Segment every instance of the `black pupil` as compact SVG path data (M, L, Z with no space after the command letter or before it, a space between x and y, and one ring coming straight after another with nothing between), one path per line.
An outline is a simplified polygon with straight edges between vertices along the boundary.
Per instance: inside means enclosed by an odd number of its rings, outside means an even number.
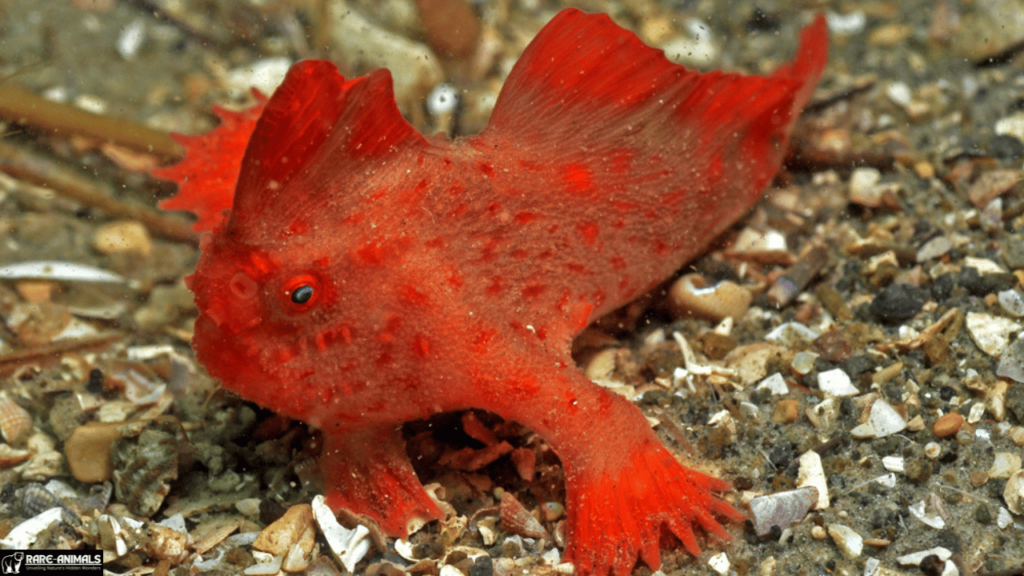
M292 291L291 296L292 302L298 304L305 304L313 297L313 288L308 285L303 285Z

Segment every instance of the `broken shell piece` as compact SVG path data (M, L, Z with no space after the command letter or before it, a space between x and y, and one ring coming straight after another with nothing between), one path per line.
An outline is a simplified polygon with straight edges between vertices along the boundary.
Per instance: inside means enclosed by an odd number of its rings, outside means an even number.
M765 337L766 340L773 342L792 348L810 344L820 336L818 332L804 325L797 322L787 322L780 325L768 333Z
M1003 496L1009 510L1015 514L1024 514L1024 470L1019 470L1011 475L1007 481Z
M828 532L839 549L847 558L852 559L859 557L863 550L864 540L862 536L847 526L839 524L830 524L828 527Z
M26 550L32 545L43 531L49 530L52 525L61 521L63 516L63 509L59 507L54 507L23 522L12 529L0 542L0 548L7 550Z
M883 400L877 399L872 405L869 417L869 421L875 432L876 436L880 438L901 432L906 428L906 423L902 416L890 405Z
M749 290L730 281L724 281L708 287L703 277L697 274L688 274L678 279L669 290L669 301L678 316L694 315L702 318L706 318L717 322L727 318L739 319L744 315L749 307L753 297Z
M353 530L346 529L338 523L333 513L327 505L325 499L322 495L316 495L311 504L313 514L320 529L325 538L332 553L348 572L355 572L355 565L364 558L371 548L371 542L368 537L370 532L365 526L359 525Z
M801 455L799 459L799 468L797 482L798 487L814 487L818 493L818 497L814 509L818 510L827 509L830 505L827 483L820 456L817 452L809 451Z
M928 526L939 531L945 527L945 522L939 513L932 511L926 509L926 501L922 501L910 506L909 510L912 515Z
M811 508L818 500L818 489L812 486L802 488L754 498L749 505L752 520L757 536L764 536L768 534L773 526L785 529L803 519Z
M1008 478L1021 469L1022 463L1022 457L1018 454L1007 452L997 452L994 456L994 461L988 471L989 478Z
M253 543L253 548L279 556L287 555L293 545L298 545L306 556L311 552L315 543L315 536L314 521L312 509L308 504L301 504L290 507L280 518L269 525L264 529Z
M716 572L724 576L728 575L730 571L730 563L727 556L723 551L722 553L717 554L708 560L708 565Z
M0 396L0 433L5 441L12 446L19 446L24 444L33 429L33 420L31 414L16 402L4 396Z
M53 261L36 261L7 265L0 268L0 279L33 279L63 281L92 282L123 283L127 281L124 277L95 267L71 262Z
M784 395L788 393L788 386L780 373L776 372L760 381L757 386L757 390L761 391L765 390L769 391L772 395Z
M910 565L919 566L926 557L933 555L937 556L939 560L944 562L952 557L952 552L946 548L940 547L939 547L904 555L897 558L896 561L902 565Z
M515 498L509 492L505 492L500 502L500 516L502 527L507 531L519 535L534 538L543 538L547 536L547 532L535 517Z
M882 458L883 467L892 472L903 473L905 472L904 461L904 457L894 456L890 456Z
M825 393L826 397L831 397L852 396L860 393L859 389L854 386L849 376L840 368L818 373L818 380L819 388Z
M966 326L971 337L980 350L993 357L999 357L1009 345L1009 336L1013 333L1020 331L1022 327L1019 323L1009 319L985 313L970 312L966 316Z

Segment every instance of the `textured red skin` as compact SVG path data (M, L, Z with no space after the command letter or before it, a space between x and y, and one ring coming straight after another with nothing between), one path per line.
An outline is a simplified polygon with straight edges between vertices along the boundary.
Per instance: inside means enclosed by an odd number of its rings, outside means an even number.
M193 343L199 359L224 385L253 401L322 429L326 440L322 463L330 504L375 516L390 535L405 535L409 520L437 518L440 513L414 476L399 433L400 423L448 411L479 407L528 426L547 440L561 458L566 474L568 533L567 557L581 574L628 574L639 557L654 570L660 565L659 534L664 525L695 555L700 553L693 525L727 540L730 536L713 515L740 520L743 515L711 494L729 484L684 467L659 443L637 407L585 378L569 358L570 339L592 320L645 292L704 249L714 237L751 207L780 164L793 119L804 106L827 60L827 33L821 17L804 31L798 58L769 77L699 74L675 65L606 18L567 9L538 34L507 80L487 129L475 137L427 140L403 120L394 103L387 70L346 81L328 62L299 62L267 104L246 148L230 216L203 240L201 261L190 281L200 311ZM302 284L314 286L314 297L302 306L292 303L288 294Z

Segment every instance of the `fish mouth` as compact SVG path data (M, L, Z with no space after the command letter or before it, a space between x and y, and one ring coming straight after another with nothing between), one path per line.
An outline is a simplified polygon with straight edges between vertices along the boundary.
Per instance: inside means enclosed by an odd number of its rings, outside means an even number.
M258 390L271 380L271 376L265 372L243 343L245 336L229 333L221 328L214 320L202 313L196 320L192 342L197 358L210 375L220 380L223 385L246 399L265 405L264 399L258 397Z

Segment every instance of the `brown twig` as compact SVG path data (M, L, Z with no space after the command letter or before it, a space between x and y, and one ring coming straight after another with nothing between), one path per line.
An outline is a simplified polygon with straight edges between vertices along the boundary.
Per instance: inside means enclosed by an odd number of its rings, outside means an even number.
M68 135L75 134L85 136L104 142L111 142L137 150L158 155L166 159L181 159L184 155L184 149L166 133L129 121L91 113L68 105L49 101L13 84L0 82L0 115L22 125L34 127L49 133Z
M0 356L0 377L5 377L15 372L23 366L35 363L43 364L56 362L60 360L63 354L76 351L88 350L102 347L123 339L124 335L120 333L107 333L94 336L56 341L45 345L12 352Z
M139 221L153 234L170 240L198 244L198 238L187 223L161 214L142 204L116 199L108 186L54 160L8 142L0 141L0 170L16 178L52 189L55 193L71 198L85 205L96 208L111 216L127 218Z
M861 94L869 91L875 86L875 82L871 81L861 85L855 86L834 95L817 100L812 101L805 106L802 114L809 115L815 114L829 108L838 103L850 99Z
M1013 43L996 53L976 60L972 64L975 68L982 69L996 67L1007 64L1020 54L1024 52L1024 39Z

